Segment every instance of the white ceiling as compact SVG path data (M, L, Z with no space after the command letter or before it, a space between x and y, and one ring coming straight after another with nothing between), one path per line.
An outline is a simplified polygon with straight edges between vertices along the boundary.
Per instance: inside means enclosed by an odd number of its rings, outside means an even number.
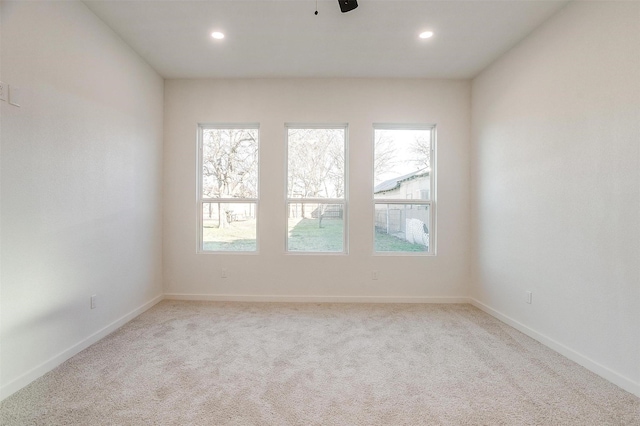
M518 42L568 2L564 1L482 1L440 1L360 0L358 8L342 15L336 0L318 0L319 15L315 16L316 0L219 1L151 0L124 1L116 0L84 0L88 7L105 22L165 78L276 77L382 77L471 78ZM421 40L417 35L426 29L436 33L431 39ZM210 35L215 29L226 34L225 40L214 40Z

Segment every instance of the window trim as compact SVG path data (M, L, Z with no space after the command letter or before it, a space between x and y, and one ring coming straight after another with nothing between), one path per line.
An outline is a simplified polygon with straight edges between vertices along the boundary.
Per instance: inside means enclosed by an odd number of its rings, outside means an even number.
M284 163L285 170L284 177L284 212L285 228L284 243L285 255L298 255L307 256L311 255L334 256L343 256L349 254L349 209L348 205L349 195L349 123L294 123L286 122L284 125L284 145L285 150ZM288 198L289 188L289 129L344 129L344 196L342 199L332 198ZM343 250L338 252L326 251L290 251L288 245L288 235L289 205L293 203L341 204L343 205Z
M255 255L259 254L260 246L260 222L259 218L260 206L260 191L261 139L260 124L256 122L251 123L197 123L196 179L196 208L197 222L196 254L211 254L218 255L222 254L237 255ZM207 198L203 197L203 132L208 129L254 129L258 131L257 146L258 150L257 173L256 190L258 198ZM253 251L221 251L203 250L203 211L205 203L235 204L240 204L255 203L256 229L256 249Z
M437 189L437 157L436 153L437 137L437 127L435 123L373 123L372 130L372 146L373 160L371 166L371 181L372 185L371 189L371 200L373 225L372 234L373 238L372 243L372 251L374 256L436 256L437 252L437 216L436 211ZM375 186L375 146L376 130L430 130L430 165L431 169L430 180L430 200L412 199L402 199L376 198L373 190ZM375 238L375 220L376 210L375 208L377 204L414 205L427 205L429 209L429 250L421 252L412 252L400 251L396 252L386 251L376 251Z

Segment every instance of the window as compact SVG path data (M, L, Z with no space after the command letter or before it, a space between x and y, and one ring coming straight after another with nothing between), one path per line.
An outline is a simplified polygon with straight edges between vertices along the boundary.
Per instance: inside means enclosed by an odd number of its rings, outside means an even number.
M200 125L198 139L199 165L198 212L199 222L199 244L198 251L209 252L257 252L257 242L258 174L258 125L248 125Z
M379 253L411 253L434 254L434 202L433 197L435 185L434 149L435 133L435 125L374 125L374 188L373 192L374 206L374 252Z
M287 125L287 231L286 248L288 252L306 252L347 253L346 228L347 209L346 184L347 125L303 126Z

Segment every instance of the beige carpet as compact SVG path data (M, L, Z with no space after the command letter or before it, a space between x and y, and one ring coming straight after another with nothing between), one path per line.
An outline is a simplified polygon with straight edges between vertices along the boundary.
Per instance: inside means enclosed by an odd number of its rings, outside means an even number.
M640 400L470 305L255 304L165 301L1 403L1 425L463 425L640 425Z

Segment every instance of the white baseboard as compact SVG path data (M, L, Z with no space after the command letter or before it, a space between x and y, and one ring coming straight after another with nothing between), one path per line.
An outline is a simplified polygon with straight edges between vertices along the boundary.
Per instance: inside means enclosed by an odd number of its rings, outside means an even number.
M450 303L469 303L469 299L465 297L406 297L384 296L307 296L285 295L241 295L219 294L189 294L165 293L164 298L170 300L211 301L255 302L285 302L308 303Z
M469 298L469 302L474 306L534 339L557 352L625 390L639 397L640 397L640 383L634 381L610 369L582 354L568 347L545 335L536 331L514 319L492 308L473 298Z
M131 320L163 300L163 295L159 295L148 302L130 312L62 352L39 365L12 381L1 387L0 388L0 401L1 401L29 384L80 352L119 328Z

